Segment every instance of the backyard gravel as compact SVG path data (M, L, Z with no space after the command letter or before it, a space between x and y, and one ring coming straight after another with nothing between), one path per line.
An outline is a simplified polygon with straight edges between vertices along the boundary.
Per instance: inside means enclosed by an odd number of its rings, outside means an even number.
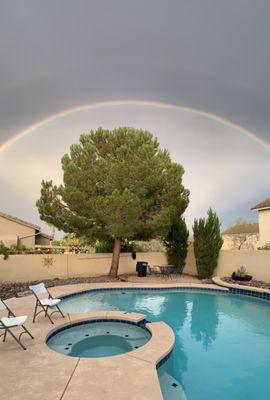
M47 287L51 287L65 285L84 283L112 282L126 281L125 277L120 276L116 278L112 278L108 276L101 276L99 277L78 278L66 279L62 279L44 280L45 286ZM39 281L33 281L35 282L13 283L0 283L0 299L5 299L13 297L20 297L32 294L29 290L29 285L33 285L41 282Z
M270 283L269 283L262 281L253 280L249 281L242 281L234 280L230 277L222 277L221 279L226 282L229 283L235 284L252 287L260 288L265 289L269 289L270 291Z

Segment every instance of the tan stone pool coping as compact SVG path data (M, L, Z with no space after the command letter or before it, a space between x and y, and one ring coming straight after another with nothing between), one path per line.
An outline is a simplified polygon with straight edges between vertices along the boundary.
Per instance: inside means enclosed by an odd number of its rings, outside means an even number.
M71 357L54 352L45 344L46 338L51 331L63 325L86 319L122 319L136 322L145 317L141 314L134 314L117 311L98 311L80 314L65 314L65 319L61 318L59 314L54 314L54 325L50 324L48 319L41 315L34 325L31 321L34 307L34 300L33 295L21 298L13 298L6 301L9 306L17 315L29 315L26 325L34 336L34 340L24 334L22 338L23 342L27 348L27 352L22 350L10 336L5 343L0 342L0 364L1 368L0 381L0 400L20 400L24 399L33 400L73 400L81 398L89 399L120 400L161 400L162 396L157 375L156 364L172 350L174 343L174 334L170 327L161 321L147 324L147 328L152 332L152 338L148 343L140 348L128 353L113 357L90 359ZM92 289L121 288L177 288L218 289L229 291L225 288L220 288L213 284L176 283L154 284L122 282L116 283L98 283L80 284L56 287L49 289L54 296L60 296Z
M219 277L213 277L212 279L213 283L221 287L226 288L232 288L237 289L254 292L261 293L265 293L270 294L270 290L268 289L259 288L252 286L236 284L235 282L235 284L224 281Z

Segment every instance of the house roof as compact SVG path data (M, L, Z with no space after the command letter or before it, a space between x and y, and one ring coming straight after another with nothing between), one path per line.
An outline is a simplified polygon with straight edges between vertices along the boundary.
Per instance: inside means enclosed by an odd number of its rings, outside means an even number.
M267 199L251 208L253 210L267 209L270 208L270 198Z
M38 235L48 239L53 239L53 236L50 235L42 232L39 232Z
M14 222L21 224L25 226L27 226L36 230L41 231L41 228L38 226L28 222L20 219L16 217L10 215L2 212L0 210L0 216L4 218L8 219Z

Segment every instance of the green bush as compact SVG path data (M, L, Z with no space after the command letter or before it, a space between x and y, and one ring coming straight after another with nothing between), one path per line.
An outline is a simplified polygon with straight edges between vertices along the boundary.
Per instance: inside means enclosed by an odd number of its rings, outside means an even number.
M201 218L198 220L195 219L193 227L194 239L194 250L198 274L199 279L210 278L213 274L215 268L216 268L218 261L219 252L222 246L223 242L220 232L220 224L219 219L216 213L215 214L210 207L207 218Z
M113 240L109 240L105 241L106 240L102 241L98 241L95 246L95 249L96 253L111 253L113 252L114 242ZM131 252L135 251L135 244L132 242L127 241L123 241L123 242L121 246L121 252Z
M121 252L127 253L131 252L136 251L136 250L134 242L130 241L127 241L127 240L123 242L121 248Z
M165 250L165 248L163 242L159 239L151 239L153 240L145 241L141 241L137 240L133 242L135 247L135 251L140 252L164 252Z
M182 273L185 265L185 261L187 256L189 231L188 230L184 218L175 217L172 221L170 228L167 235L164 240L164 245L166 249L167 256L169 264L174 265L178 272Z
M28 252L31 250L29 249L24 245L20 244L14 245L16 244L12 244L9 249L11 255L12 254L18 254Z
M3 241L0 241L0 254L2 254L5 261L9 256L10 252L9 248L5 245Z
M95 249L96 253L111 253L113 251L113 247L114 243L111 241L98 241L95 246Z

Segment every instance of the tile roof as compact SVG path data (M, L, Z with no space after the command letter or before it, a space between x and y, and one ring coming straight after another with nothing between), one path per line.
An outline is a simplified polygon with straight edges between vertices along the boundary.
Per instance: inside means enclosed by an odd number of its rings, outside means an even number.
M267 199L251 208L253 210L259 209L270 208L270 198Z

